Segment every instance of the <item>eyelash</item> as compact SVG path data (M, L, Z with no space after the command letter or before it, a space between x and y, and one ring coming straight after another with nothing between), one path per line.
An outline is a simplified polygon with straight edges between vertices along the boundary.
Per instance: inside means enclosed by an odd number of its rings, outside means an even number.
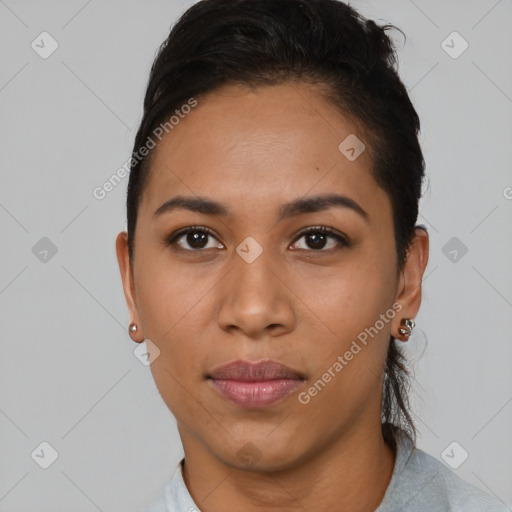
M294 244L303 237L312 234L324 234L335 239L342 247L338 247L327 249L320 249L316 250L312 249L306 250L309 252L328 253L334 251L339 250L343 247L349 247L350 243L348 239L334 230L334 228L327 226L313 226L303 230L295 237L293 244ZM217 240L215 233L205 226L189 226L174 233L167 239L166 244L170 246L176 245L177 240L186 235L193 233L199 233L206 234ZM180 247L178 248L188 252L201 252L205 249L184 249Z

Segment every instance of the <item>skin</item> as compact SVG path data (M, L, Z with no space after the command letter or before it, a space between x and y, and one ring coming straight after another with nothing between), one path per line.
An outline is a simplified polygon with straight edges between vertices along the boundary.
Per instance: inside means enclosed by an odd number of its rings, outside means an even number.
M368 150L351 162L337 148L350 133L365 138L356 126L327 103L313 87L299 82L251 89L231 84L208 94L156 147L149 179L140 202L135 237L134 266L130 266L126 232L118 233L116 248L130 319L139 326L135 341L151 340L161 352L150 367L161 396L176 418L185 454L184 480L192 496L202 511L219 512L224 510L265 511L329 510L374 511L382 499L391 478L396 453L382 439L380 415L384 366L390 334L405 341L398 333L401 318L415 318L421 304L421 279L428 261L428 234L417 229L404 270L398 275L390 199L372 177ZM226 400L211 387L205 376L217 366L239 359L254 361L274 359L307 375L301 390L266 408L245 410ZM306 390L349 348L353 340L397 302L403 307L307 405L298 402L298 392ZM278 221L279 207L295 199L333 193L343 194L354 200L368 213L368 221L352 209L335 206ZM223 203L231 213L226 218L177 208L155 217L154 211L177 195L205 197ZM199 225L209 227L215 234L203 249L194 249L183 235L173 247L165 241L180 228ZM328 235L323 248L298 233L306 227L330 226L349 239L348 247ZM249 235L264 249L256 260L248 264L235 249ZM255 463L249 465L236 454L253 453Z

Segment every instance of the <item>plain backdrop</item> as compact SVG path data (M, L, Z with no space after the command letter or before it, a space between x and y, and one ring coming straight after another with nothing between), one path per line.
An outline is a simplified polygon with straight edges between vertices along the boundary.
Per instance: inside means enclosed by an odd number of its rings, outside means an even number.
M114 250L115 235L125 228L126 179L100 201L92 193L128 160L142 111L143 95L155 52L180 14L194 2L154 0L71 0L65 1L0 0L0 144L0 224L1 236L0 267L0 511L137 512L153 500L173 474L182 453L175 420L159 396L148 367L138 360L127 331L129 321ZM512 176L510 160L512 117L512 74L510 64L512 5L510 1L373 0L351 2L361 13L381 23L391 22L406 32L406 41L397 33L401 75L422 121L421 139L428 175L418 219L430 232L430 260L425 274L423 300L416 329L407 349L416 371L412 396L419 434L418 446L445 463L446 450L459 465L454 471L463 478L512 505L512 273Z

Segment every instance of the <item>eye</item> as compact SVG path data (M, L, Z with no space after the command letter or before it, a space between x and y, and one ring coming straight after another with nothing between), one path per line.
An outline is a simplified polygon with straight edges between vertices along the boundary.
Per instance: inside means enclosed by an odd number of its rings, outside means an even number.
M308 228L300 233L293 245L297 244L300 239L304 238L305 246L293 247L294 251L296 249L306 250L311 249L315 251L320 251L327 252L332 249L341 249L341 246L348 246L349 243L346 237L336 232L333 228L325 226L318 226L316 227Z
M213 248L223 249L225 247L219 242L218 242L211 230L203 226L190 226L172 234L169 238L167 242L168 245L176 245L185 250L192 251L196 251Z
M334 230L333 228L325 226L315 226L302 231L298 236L291 249L310 250L318 252L326 252L333 250L341 249L341 246L350 246L347 238ZM214 233L208 228L204 226L191 226L179 230L171 235L166 242L169 245L176 245L187 251L194 252L212 248L223 249L223 244L218 241ZM299 243L303 237L305 245Z

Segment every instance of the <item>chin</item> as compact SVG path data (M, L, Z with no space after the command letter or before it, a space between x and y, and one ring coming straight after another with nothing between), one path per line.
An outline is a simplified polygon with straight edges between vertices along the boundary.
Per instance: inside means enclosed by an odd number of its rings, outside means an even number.
M225 463L230 466L237 469L255 472L274 472L285 471L293 468L307 459L307 455L304 451L305 444L299 440L290 438L289 440L277 439L270 440L268 437L262 436L253 437L247 436L242 440L231 443L238 448L233 451L225 452L220 458L224 459Z

